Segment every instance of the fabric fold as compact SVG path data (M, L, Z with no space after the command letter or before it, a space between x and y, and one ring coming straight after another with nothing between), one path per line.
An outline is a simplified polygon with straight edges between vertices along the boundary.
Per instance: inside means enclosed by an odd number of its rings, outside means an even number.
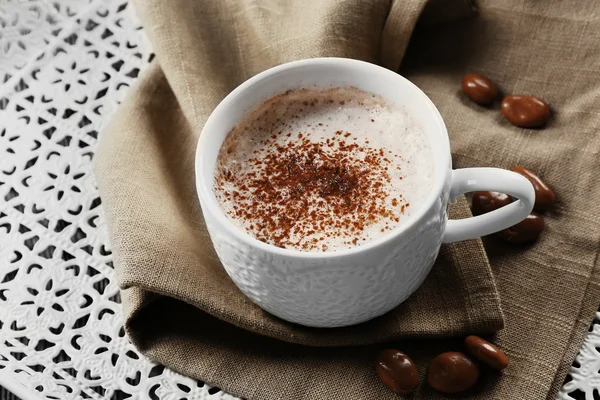
M600 145L593 105L600 99L599 66L586 55L600 51L600 9L590 0L566 9L563 2L539 11L529 2L479 1L479 17L464 20L474 12L472 0L341 1L265 0L136 0L136 8L158 56L123 103L101 139L96 161L96 175L103 201L122 295L127 330L134 344L152 360L247 399L390 399L396 397L376 379L372 360L383 346L401 348L417 362L422 377L429 360L443 350L461 350L460 335L498 332L494 339L511 357L511 365L502 376L486 375L468 397L486 399L550 399L558 390L600 298L599 275L596 258L600 236L600 211L595 203L600 187L593 171L598 169ZM443 246L432 272L420 289L408 301L384 316L354 327L321 330L292 325L261 310L239 292L219 263L206 232L195 190L194 164L195 146L205 120L219 101L241 82L266 68L289 61L318 56L348 57L373 62L397 70L424 90L437 105L448 126L455 167L525 165L541 174L555 190L559 199L556 209L546 215L547 230L534 246L511 247L486 239L487 254L480 239ZM486 109L468 102L459 91L460 76L470 70L487 74L511 94L534 94L549 100L556 113L546 131L519 130L504 122L498 108ZM450 210L454 219L471 216L466 200L462 197ZM442 397L423 384L414 398L435 399ZM586 24L576 22L586 15Z

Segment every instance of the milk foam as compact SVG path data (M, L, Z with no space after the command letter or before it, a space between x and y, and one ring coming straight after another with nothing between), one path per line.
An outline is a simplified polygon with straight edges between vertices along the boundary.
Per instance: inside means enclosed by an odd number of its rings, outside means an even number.
M390 230L407 223L423 203L433 184L433 155L427 139L420 125L404 109L376 95L353 88L335 88L324 90L302 89L288 92L269 99L247 117L230 132L220 151L215 178L214 192L222 208L235 225L258 239L278 246L306 251L332 251L358 246L388 234ZM274 167L264 164L275 163L281 168L284 156L296 163L295 153L302 159L306 146L300 147L300 143L318 144L319 154L308 164L311 168L329 158L347 163L355 190L343 192L347 199L340 199L337 194L327 197L321 189L311 192L296 193L291 197L290 188L267 186L270 191L268 196L262 196L261 191L273 176ZM357 203L356 209L340 211L340 205ZM365 206L377 211L374 219L365 214ZM368 189L375 192L375 197L364 196Z

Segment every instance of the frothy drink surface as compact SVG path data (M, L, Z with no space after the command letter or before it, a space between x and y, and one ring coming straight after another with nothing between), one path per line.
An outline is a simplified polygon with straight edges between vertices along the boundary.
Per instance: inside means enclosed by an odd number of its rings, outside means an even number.
M262 241L280 247L308 251L333 251L358 246L385 235L391 230L407 222L423 202L433 185L432 154L424 132L405 110L376 95L353 88L335 88L324 90L298 89L271 98L242 120L228 135L220 151L215 172L214 193L222 208L236 226Z

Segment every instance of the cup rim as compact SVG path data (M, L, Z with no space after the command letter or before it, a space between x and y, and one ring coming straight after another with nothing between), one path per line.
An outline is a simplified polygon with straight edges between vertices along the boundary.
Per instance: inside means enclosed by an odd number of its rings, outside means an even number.
M203 214L209 213L232 235L241 242L266 252L273 253L281 256L315 260L340 258L353 255L380 247L395 239L423 219L434 204L439 195L443 190L447 175L435 174L433 187L422 205L408 223L400 225L381 237L355 247L327 252L310 252L278 247L261 241L236 226L227 216L212 192L214 169L207 171L202 166L202 149L205 148L211 131L217 130L216 124L221 115L225 113L240 94L251 89L265 79L292 69L323 65L330 67L349 67L362 70L366 73L377 73L385 75L387 79L396 81L412 90L415 96L421 97L431 115L435 120L440 136L431 145L444 147L444 160L433 158L433 164L441 163L451 169L451 163L449 139L446 127L438 110L426 94L414 84L399 74L381 66L367 62L348 58L328 57L306 59L285 63L268 69L250 78L238 86L221 101L209 116L201 132L196 149L195 164L195 183ZM199 177L208 177L211 179L199 179Z

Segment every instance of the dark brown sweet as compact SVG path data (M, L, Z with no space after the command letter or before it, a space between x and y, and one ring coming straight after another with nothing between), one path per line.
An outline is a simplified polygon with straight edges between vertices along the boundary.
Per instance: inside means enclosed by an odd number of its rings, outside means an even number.
M419 379L418 372L412 360L406 354L394 349L388 349L381 352L377 358L376 367L376 371L382 382L393 390L398 394L404 395L409 394L418 388L419 384Z
M470 388L477 382L479 375L479 366L465 354L458 352L447 352L439 355L432 360L427 371L427 383L436 390L443 393L456 393L464 391Z
M501 106L502 113L507 120L513 125L524 128L539 128L545 126L550 117L550 107L542 100L533 96L508 96L503 99Z
M521 174L531 182L535 191L535 203L534 208L539 211L546 211L550 209L555 202L556 198L555 194L545 182L538 176L530 170L522 166L516 166L509 169L512 171Z
M497 347L493 344L475 335L470 335L465 340L465 345L468 351L472 356L497 370L503 370L509 365L509 361L506 355Z
M487 191L478 191L473 194L472 201L472 211L474 215L480 215L489 212L493 211L506 205L512 203L512 197L503 193Z
M535 212L530 213L524 220L513 226L499 232L495 235L508 242L517 243L526 243L534 241L539 237L545 226L545 223L541 215Z
M473 101L481 105L490 105L498 97L499 91L497 86L488 78L480 74L474 73L466 73L462 80L462 88L466 95Z

